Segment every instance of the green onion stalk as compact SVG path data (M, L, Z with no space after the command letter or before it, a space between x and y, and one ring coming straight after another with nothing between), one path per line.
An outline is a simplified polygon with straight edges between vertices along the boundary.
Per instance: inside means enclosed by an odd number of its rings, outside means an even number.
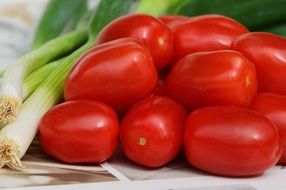
M25 77L23 85L23 99L25 100L31 95L41 82L45 80L55 69L57 66L65 57L60 59L45 65L34 71L27 76ZM1 84L2 77L0 74L0 82Z
M55 69L51 69L53 71L36 89L25 101L21 109L20 110L16 118L12 113L14 121L6 125L0 132L0 168L6 166L15 170L23 170L23 166L20 159L21 159L27 150L37 132L39 122L42 117L50 108L58 103L62 100L64 82L69 71L82 54L94 46L97 35L104 26L114 19L122 15L129 13L132 8L136 7L138 0L101 0L94 12L89 24L89 40L81 47L69 55L57 61ZM15 85L7 82L8 75L6 70L2 82L2 88L6 88L6 93L2 90L2 107L0 109L4 112L16 112L16 110L12 110L11 99L8 106L3 103L4 98L9 99L12 94L14 99L13 101L15 105L23 99L23 92L20 93L11 86ZM30 65L30 62L41 53L35 53L24 57L28 60L25 64L21 63L17 66L25 67L25 71L39 68L39 65ZM46 44L36 51L41 52L45 49L57 49L52 46L58 39L56 39L49 42L50 46L49 48L43 48ZM68 44L80 39L76 38L61 40L61 45ZM50 55L54 51L50 51L46 56L39 56L47 61L44 62L51 62ZM21 78L24 78L24 71L19 72L16 70L14 74L20 75ZM44 66L47 70L49 70L48 66ZM146 9L144 13L149 13ZM13 72L8 71L11 75ZM53 65L56 63L48 63ZM44 73L45 68L41 72ZM16 109L17 105L12 109ZM40 66L44 65L43 62ZM36 80L38 78L34 76ZM36 71L40 72L39 69ZM23 87L21 86L21 91Z
M65 57L45 65L36 70L30 74L26 77L25 76L23 87L23 99L26 100L34 91L39 85L41 82L48 78L48 76L52 73Z
M0 95L1 93L0 102L0 126L4 126L14 120L19 110L22 105L23 99L22 87L24 78L26 74L31 72L36 69L48 63L64 56L70 53L79 47L86 42L88 36L87 31L83 30L78 30L52 40L47 43L39 48L27 54L8 66L5 71L1 82Z

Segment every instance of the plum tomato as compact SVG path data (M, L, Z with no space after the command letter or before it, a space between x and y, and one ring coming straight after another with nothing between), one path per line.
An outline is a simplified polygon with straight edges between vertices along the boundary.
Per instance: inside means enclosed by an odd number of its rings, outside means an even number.
M174 42L174 57L173 59L174 63L190 53L205 51L211 51L229 49L231 48L231 44L233 40L242 34L247 33L248 29L241 24L234 20L230 18L224 16L218 15L204 15L192 17L187 21L182 22L172 25L171 29L173 34Z
M260 174L276 164L281 155L281 148L279 136L277 129L271 121L263 115L257 112L243 108L240 108L228 106L218 106L216 107L207 107L196 110L188 116L185 126L184 137L184 144L186 157L190 164L200 169L211 173L228 176L247 176Z
M111 157L117 145L119 132L119 123L115 111L110 107L100 102L80 100L81 101L72 101L63 103L56 106L49 110L42 118L39 125L39 138L41 146L46 153L55 158L67 163L100 163Z
M258 94L252 103L251 108L252 109L259 112L263 114L273 122L277 128L279 133L283 150L283 152L278 164L282 164L285 165L286 163L286 96L270 93L258 93Z
M109 105L114 108L117 113L121 114L128 110L131 106L141 99L150 95L155 89L157 82L157 72L153 64L150 54L137 40L129 38L115 40L101 45L99 45L85 53L77 62L70 71L65 82L64 94L66 101L83 99L100 101Z
M173 53L173 39L172 34L169 28L162 23L161 21L154 17L149 15L139 14L131 14L129 15L123 16L116 19L110 23L105 27L102 30L98 36L97 40L97 44L101 44L106 42L120 38L128 37L135 38L139 40L149 49L151 54L153 58L154 63L157 69L161 69L165 67L170 61L172 57Z
M180 60L173 68L167 77L165 84L166 85L165 89L168 95L176 101L180 103L189 110L195 109L200 107L209 106L221 106L226 105L244 107L248 107L256 94L257 88L256 73L254 65L245 57L241 53L230 50L219 50L221 51L200 52L191 54Z
M235 40L232 45L233 49L242 53L250 60L252 61L255 66L257 71L258 85L258 90L261 92L269 92L286 95L286 74L286 39L277 35L269 33L263 32L255 32L242 35Z
M139 102L127 112L122 121L120 129L120 141L123 152L129 159L141 165L148 167L160 167L167 163L177 155L182 145L183 127L187 114L183 107L169 98L160 96L152 96L154 97L149 97Z

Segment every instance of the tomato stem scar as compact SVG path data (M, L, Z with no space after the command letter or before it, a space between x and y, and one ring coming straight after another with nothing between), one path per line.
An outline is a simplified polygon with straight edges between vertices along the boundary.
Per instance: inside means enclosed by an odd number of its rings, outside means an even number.
M139 140L139 144L143 146L147 143L147 139L145 137L141 137Z
M249 86L250 82L250 77L248 73L245 79L245 85L246 87Z
M164 43L164 39L163 38L159 38L158 41L158 42L161 47Z

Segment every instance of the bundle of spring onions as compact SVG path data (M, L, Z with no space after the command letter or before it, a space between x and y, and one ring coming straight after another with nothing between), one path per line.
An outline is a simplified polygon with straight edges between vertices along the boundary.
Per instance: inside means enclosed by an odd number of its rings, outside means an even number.
M89 13L77 15L75 19L80 20L77 28L73 31L54 38L62 33L64 27L57 24L57 28L48 38L36 37L40 41L33 45L34 50L25 55L7 67L1 82L0 95L0 123L2 128L0 132L0 167L8 166L12 169L18 170L22 170L23 166L20 160L27 150L37 132L40 119L50 108L62 100L64 82L69 70L80 56L89 49L94 46L97 34L108 23L114 19L131 11L143 13L154 13L154 8L148 4L153 4L157 9L157 13L162 14L170 4L177 0L160 1L164 6L153 1L147 0L101 0L96 8L92 12L92 17ZM47 31L48 26L39 24L43 27L43 34ZM88 24L84 24L87 17L90 18ZM70 1L62 1L54 0L56 2L72 2ZM54 6L63 6L58 4L54 4ZM71 4L67 4L64 6L71 6ZM82 17L82 19L77 18Z

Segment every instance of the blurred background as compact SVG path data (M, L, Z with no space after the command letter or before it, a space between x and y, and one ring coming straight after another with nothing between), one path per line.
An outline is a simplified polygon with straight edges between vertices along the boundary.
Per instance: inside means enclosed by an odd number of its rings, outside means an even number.
M38 24L45 9L48 3L48 0L0 0L0 70L4 69L7 65L22 55L29 50ZM89 0L89 7L94 7L98 2L98 0Z
M25 53L29 48L28 48L31 43L35 29L45 7L48 1L49 0L0 0L0 69L4 68L8 64L16 58Z

